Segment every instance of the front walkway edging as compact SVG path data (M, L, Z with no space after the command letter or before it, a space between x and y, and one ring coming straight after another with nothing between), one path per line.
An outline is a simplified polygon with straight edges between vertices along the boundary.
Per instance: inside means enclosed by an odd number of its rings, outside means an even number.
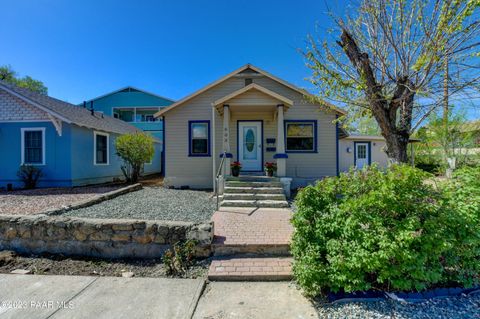
M175 243L191 239L196 241L195 253L196 257L206 257L210 255L210 249L213 238L213 223L205 223L175 222L167 221L112 219L91 219L71 217L36 215L23 216L13 215L0 215L0 250L11 250L21 253L31 253L35 254L48 253L109 258L159 258L165 250Z
M70 205L59 208L58 209L48 210L39 213L39 215L47 215L51 216L64 214L66 212L95 205L104 201L132 192L139 190L143 188L142 184L137 183L135 184L126 186L103 194L97 195L92 198L87 199L75 202Z
M360 302L374 302L382 300L389 299L400 302L409 303L420 303L432 299L449 297L463 295L461 294L468 295L480 294L480 286L472 288L461 288L457 287L453 288L438 288L429 290L422 292L412 292L408 293L404 292L393 292L371 291L364 291L348 293L329 293L327 297L329 302L333 303Z

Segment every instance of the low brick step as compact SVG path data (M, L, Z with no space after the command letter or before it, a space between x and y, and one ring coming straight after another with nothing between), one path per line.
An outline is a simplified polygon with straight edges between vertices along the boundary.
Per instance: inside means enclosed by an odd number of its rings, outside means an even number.
M223 258L213 260L208 271L208 279L212 281L284 281L293 279L292 270L292 258L288 257L276 257L254 258L239 258L233 257L231 258Z
M214 253L214 256L228 256L243 255L282 256L291 256L290 249L290 245L286 243L284 244L270 244L266 243L262 244L254 244L250 243L246 244L218 244L212 243L212 249Z
M256 193L258 194L250 193L225 193L223 199L226 200L273 200L286 201L286 198L284 194L262 194Z
M226 186L224 189L224 193L235 193L266 194L284 194L284 191L282 187L234 187Z
M247 182L239 181L226 181L224 186L231 187L273 187L280 188L284 185L280 182L274 182L276 181L268 182L253 182L245 181Z
M278 208L285 208L289 207L288 201L284 200L223 200L221 204L222 207L245 207Z

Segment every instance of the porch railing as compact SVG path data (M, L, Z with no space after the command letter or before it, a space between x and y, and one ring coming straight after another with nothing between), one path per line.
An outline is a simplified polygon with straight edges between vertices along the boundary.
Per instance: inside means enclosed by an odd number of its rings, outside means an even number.
M218 189L219 183L219 177L222 176L222 173L225 161L226 156L226 152L224 150L222 157L218 170L215 177L215 187L216 205L216 209L218 212L219 206L219 193Z

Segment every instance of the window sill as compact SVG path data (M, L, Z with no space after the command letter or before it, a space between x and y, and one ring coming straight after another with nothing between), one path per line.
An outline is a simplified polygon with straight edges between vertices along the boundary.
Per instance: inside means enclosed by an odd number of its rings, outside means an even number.
M289 150L285 151L285 153L290 154L298 154L307 153L314 154L319 152L314 150L312 151L287 151Z
M209 154L189 154L188 157L211 157L211 155Z

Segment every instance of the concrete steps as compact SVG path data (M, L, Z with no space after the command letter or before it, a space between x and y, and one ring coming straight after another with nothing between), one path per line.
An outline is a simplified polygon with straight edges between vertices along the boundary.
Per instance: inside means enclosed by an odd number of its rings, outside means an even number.
M278 194L272 194L244 193L225 193L223 197L224 200L259 200L257 201L267 200L284 201L286 196L282 193Z
M225 181L224 194L223 200L221 204L222 207L240 207L285 208L289 206L284 193L282 184L279 178L263 176L242 176L238 177L227 177Z
M224 199L221 204L221 207L256 207L261 208L259 207L266 208L286 208L290 206L286 200L226 200Z
M263 187L268 187L283 188L283 184L281 182L271 181L264 181L266 182L260 181L226 181L226 186L231 187L250 187L254 188Z
M291 280L293 276L291 268L292 262L292 258L288 257L259 257L241 258L238 257L234 258L222 258L213 260L210 266L208 274L208 279L212 281L278 281Z
M236 187L226 186L224 189L224 194L233 193L239 193L258 194L284 194L284 191L282 187Z

